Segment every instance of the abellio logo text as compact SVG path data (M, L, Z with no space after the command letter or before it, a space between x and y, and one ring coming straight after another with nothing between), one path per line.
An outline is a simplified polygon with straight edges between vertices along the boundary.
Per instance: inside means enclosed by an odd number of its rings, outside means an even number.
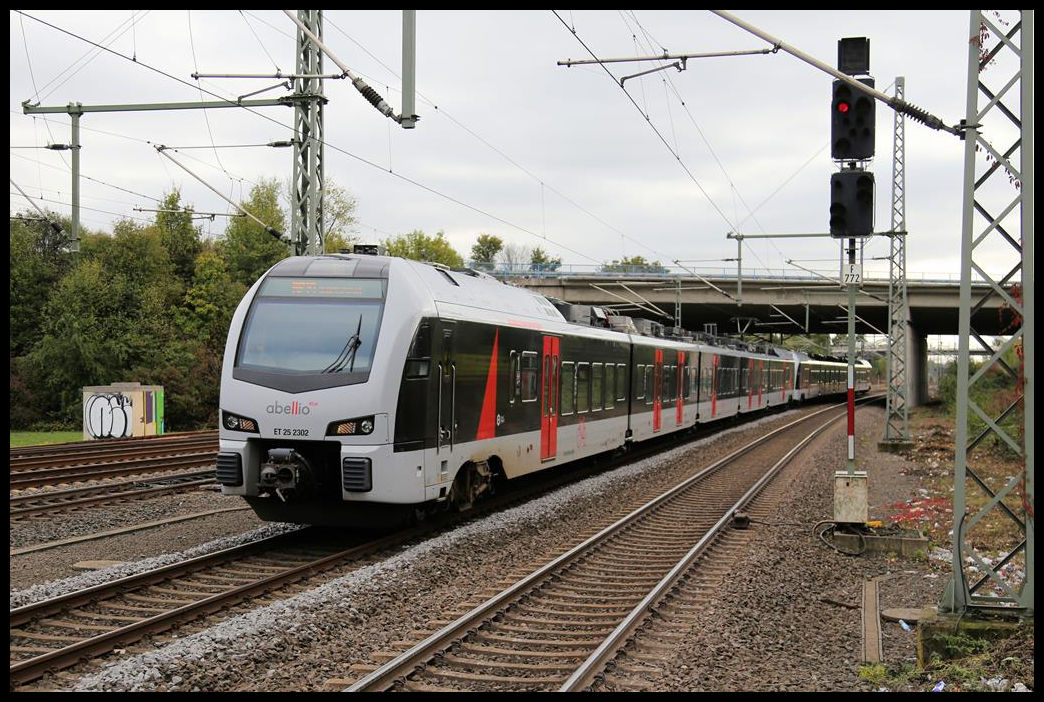
M301 404L300 402L295 401L288 404L271 404L266 407L266 413L270 414L285 415L308 415L310 411L309 407Z

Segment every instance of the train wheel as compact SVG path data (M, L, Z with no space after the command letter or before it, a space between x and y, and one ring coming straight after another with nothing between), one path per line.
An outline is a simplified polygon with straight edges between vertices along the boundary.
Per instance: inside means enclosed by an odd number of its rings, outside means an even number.
M475 500L484 494L493 494L493 474L487 461L480 462L468 462L458 471L451 489L448 501L452 508L460 512L470 510L474 505Z

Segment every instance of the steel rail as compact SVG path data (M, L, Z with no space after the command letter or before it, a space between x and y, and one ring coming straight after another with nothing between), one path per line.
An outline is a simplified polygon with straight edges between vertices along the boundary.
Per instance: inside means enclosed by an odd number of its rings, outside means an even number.
M823 413L836 410L838 406L831 406L805 416L776 429L720 459L600 531L515 583L363 677L345 690L350 692L388 690L400 679L404 679L425 661L448 648L458 638L481 625L500 610L503 604L516 599L542 581L553 572L576 561L601 542L643 517L705 477L721 469L741 456L766 443L778 434Z
M843 418L846 414L838 414L815 429L789 451L778 461L742 496L736 502L635 607L559 688L559 692L579 691L587 688L604 669L605 665L619 650L652 613L653 607L686 572L711 543L719 536L732 521L736 513L740 511L759 494L766 485L813 439L829 426Z
M70 466L42 469L10 474L8 486L12 489L20 489L43 486L57 483L89 481L121 476L152 473L167 470L172 470L216 463L216 452L208 452L149 458L109 464Z
M11 664L10 673L12 682L25 682L39 677L52 669L67 667L86 657L95 656L112 649L117 645L135 641L146 635L167 629L180 621L219 610L254 594L282 586L351 557L381 548L386 544L397 543L402 535L393 535L364 543L303 564L208 597L112 630L45 654ZM11 627L70 606L78 606L107 593L121 591L130 583L137 585L152 584L189 569L196 570L208 560L218 562L236 551L244 551L290 536L283 534L278 536L173 565L50 600L11 611Z
M125 481L117 484L99 487L83 488L35 493L11 498L9 516L13 518L19 518L77 507L138 498L215 483L214 471L209 470L159 477L150 482L173 481L166 484L112 492L107 491L145 482L140 480ZM83 497L73 497L79 494ZM33 504L41 502L45 504Z

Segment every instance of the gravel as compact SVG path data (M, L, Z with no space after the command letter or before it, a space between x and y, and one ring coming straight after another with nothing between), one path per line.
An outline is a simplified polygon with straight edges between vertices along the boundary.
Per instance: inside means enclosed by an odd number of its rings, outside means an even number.
M198 489L100 506L82 507L69 512L61 512L12 522L9 537L9 544L11 549L109 530L125 526L163 519L167 517L244 504L241 500L223 496L211 489Z
M333 574L310 590L273 599L198 632L168 634L127 652L94 664L74 683L55 677L48 684L83 691L314 691L345 686L335 680L355 680L363 674L353 665L381 663L381 653L401 651L430 620L455 617L514 577L527 573L718 457L796 416L790 411L585 481L406 548L392 556ZM864 580L879 577L881 608L938 604L950 568L947 560L922 561L876 556L849 557L832 550L812 535L810 526L833 515L833 471L843 469L846 443L843 421L811 446L803 475L793 481L790 500L780 507L774 525L754 523L755 537L715 597L671 654L665 656L648 689L657 691L776 690L874 691L881 686L860 677L860 610L824 603L824 599L859 605ZM883 409L861 409L857 419L857 467L869 473L870 519L887 519L890 505L917 495L918 478L903 457L875 451L883 430ZM890 662L915 660L915 633L883 621L885 659Z
M75 686L77 691L206 690L319 690L329 677L356 677L349 668L352 662L372 662L372 653L396 649L393 642L411 637L409 633L484 589L498 587L505 572L529 572L578 540L577 536L603 527L644 500L672 486L681 474L691 473L694 463L706 464L704 453L722 454L743 443L759 424L774 426L793 419L792 412L758 421L581 482L407 548L402 553L344 575L312 590L236 617L210 628L82 678Z
M875 556L850 557L828 547L811 535L812 524L832 517L834 471L845 469L846 441L843 427L819 440L802 476L792 485L788 502L780 507L775 519L781 526L753 524L758 533L744 557L734 564L731 575L678 644L674 655L663 662L660 677L651 677L648 689L666 691L875 691L879 687L861 677L861 603L864 580L879 578L880 609L938 604L946 578L940 563ZM857 470L867 470L871 520L888 518L884 506L908 497L916 488L916 481L905 473L903 457L875 451L877 438L883 436L882 410L863 410L856 450ZM884 657L889 661L916 661L916 633L903 631L899 625L882 621ZM824 599L851 604L852 608L825 603Z
M10 609L21 607L79 590L135 575L150 570L236 546L300 529L299 524L265 523L258 528L244 533L209 541L178 552L122 563L84 572L79 575L43 583L10 593ZM106 556L113 554L104 551Z

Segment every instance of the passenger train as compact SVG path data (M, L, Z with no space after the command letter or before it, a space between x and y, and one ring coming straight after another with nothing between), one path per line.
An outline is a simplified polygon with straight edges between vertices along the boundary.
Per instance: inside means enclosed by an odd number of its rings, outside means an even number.
M701 337L664 335L656 327L639 334L630 317L611 317L600 308L569 306L481 273L380 255L338 254L284 259L269 270L245 295L232 319L223 360L217 476L223 494L243 496L262 519L310 524L374 524L393 513L419 513L442 507L464 509L492 490L495 483L706 423L847 391L847 362ZM856 373L857 390L869 391L869 364L860 360Z

